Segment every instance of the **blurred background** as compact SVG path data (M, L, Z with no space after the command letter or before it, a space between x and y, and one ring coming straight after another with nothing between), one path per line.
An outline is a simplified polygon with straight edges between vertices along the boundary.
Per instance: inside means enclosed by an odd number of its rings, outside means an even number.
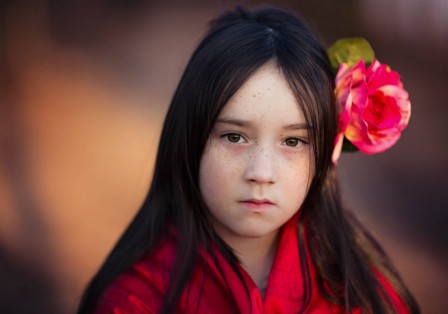
M232 1L44 0L24 1L0 0L0 313L74 313L82 291L141 204L149 185L162 122L171 98L189 57L207 29L207 23L212 17L236 4ZM425 313L446 313L448 284L448 200L448 150L446 137L448 133L448 0L296 0L270 2L298 11L327 46L340 37L363 36L371 42L378 59L400 73L413 105L410 124L395 147L382 155L344 154L339 169L346 202L383 245ZM240 1L253 6L261 1Z

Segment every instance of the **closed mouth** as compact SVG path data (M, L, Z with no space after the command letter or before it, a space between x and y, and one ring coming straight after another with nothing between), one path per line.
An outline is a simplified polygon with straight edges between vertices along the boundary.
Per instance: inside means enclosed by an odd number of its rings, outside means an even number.
M240 201L240 203L244 205L247 208L256 213L260 213L268 211L275 204L269 200L265 199L247 199L249 200Z
M267 199L250 199L242 201L242 202L246 203L263 204L269 204L273 205L274 203Z

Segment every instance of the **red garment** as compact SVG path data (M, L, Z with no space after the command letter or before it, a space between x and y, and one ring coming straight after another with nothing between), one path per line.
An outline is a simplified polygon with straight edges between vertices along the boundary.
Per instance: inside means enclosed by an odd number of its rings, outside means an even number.
M277 313L286 314L299 312L302 306L305 293L299 258L297 228L297 217L293 217L281 230L278 247L269 276L264 299L250 276L240 267L240 271L243 275L244 283L236 275L220 253L216 250L217 259L220 264L225 275L225 279L218 270L210 256L203 254L201 262L206 262L210 270L205 277L202 267L196 267L188 287L184 292L177 309L177 313L242 313L246 314ZM105 292L99 301L96 313L130 314L135 313L158 313L160 309L170 274L176 251L176 243L174 237L170 237L161 242L155 253L146 255L128 271L120 276ZM312 288L310 302L303 313L344 313L343 309L329 302L320 295L315 280L315 270L308 255ZM398 313L409 313L405 305L392 288L380 275L380 282L385 286L385 291L389 294ZM251 296L248 296L244 284L247 286Z

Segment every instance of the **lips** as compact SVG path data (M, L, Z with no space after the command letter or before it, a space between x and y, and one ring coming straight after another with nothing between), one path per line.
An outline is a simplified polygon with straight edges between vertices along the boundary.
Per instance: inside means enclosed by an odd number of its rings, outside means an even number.
M267 211L275 205L274 203L267 199L247 199L249 200L240 201L241 204L247 208L253 211L259 213Z

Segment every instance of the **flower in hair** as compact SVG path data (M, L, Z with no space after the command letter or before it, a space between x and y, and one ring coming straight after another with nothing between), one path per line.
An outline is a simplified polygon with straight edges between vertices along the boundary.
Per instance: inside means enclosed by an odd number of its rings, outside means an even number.
M329 56L333 66L337 64L338 68L335 91L336 101L340 114L338 126L339 133L335 141L335 147L332 158L333 162L337 163L341 150L358 150L368 154L380 153L388 149L396 143L400 137L401 133L408 124L411 110L410 101L397 72L391 70L389 66L382 64L374 58L370 45L363 39L357 38L335 43L337 49L332 46L329 51ZM350 45L355 47L355 53L350 54Z

